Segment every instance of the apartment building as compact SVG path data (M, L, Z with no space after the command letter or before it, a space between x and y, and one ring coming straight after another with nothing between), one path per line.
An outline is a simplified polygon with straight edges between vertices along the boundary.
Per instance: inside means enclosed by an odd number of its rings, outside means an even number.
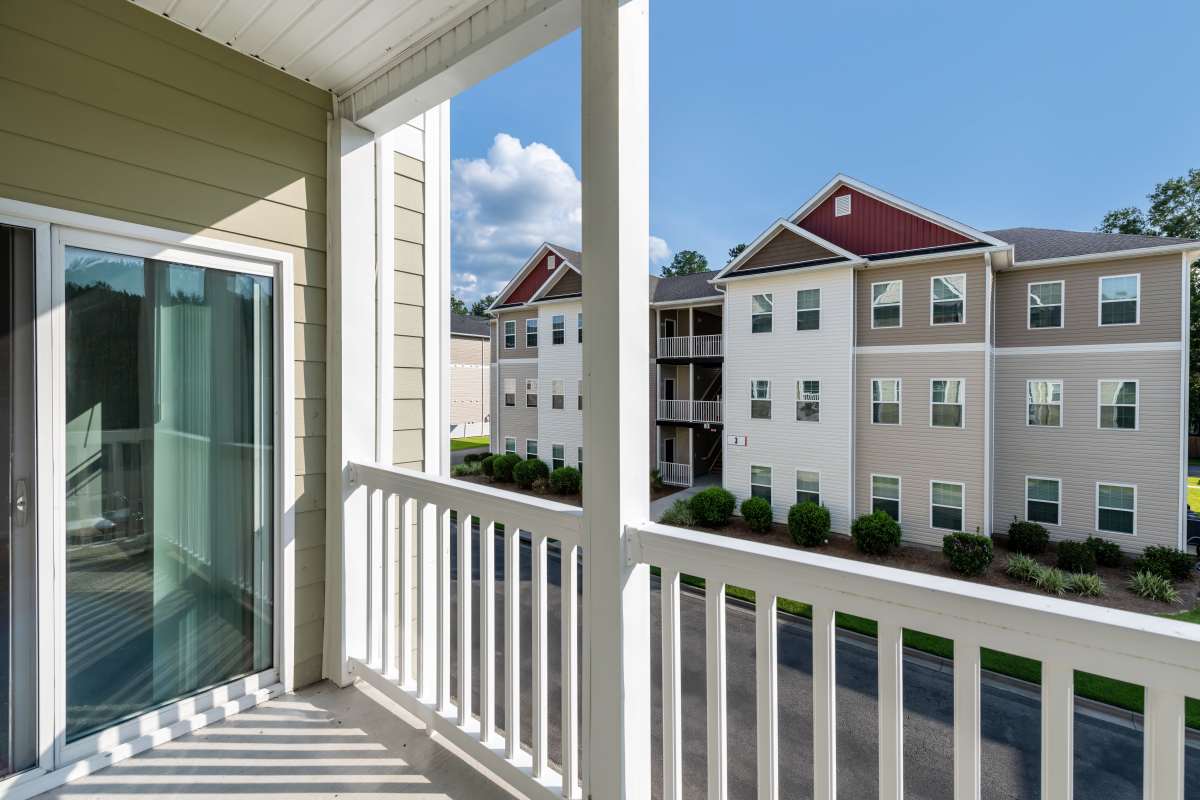
M840 174L792 214L773 223L720 272L651 280L652 465L669 484L690 485L708 474L739 497L765 496L782 522L791 504L813 498L830 509L834 531L847 532L854 517L882 509L900 520L906 540L938 545L947 531L1003 531L1014 518L1037 520L1058 539L1105 535L1133 552L1150 545L1182 546L1185 524L1189 266L1200 254L1200 241L1033 228L981 231ZM542 343L541 358L532 350L538 331L555 331L580 308L578 267L569 298L562 288L562 248L545 245L493 309L509 344L498 346L507 416L498 415L498 447L551 461L559 443L581 448L582 413L563 415L539 404L578 374L579 348ZM522 381L532 385L538 402L522 410Z
M491 405L490 363L491 359L490 322L488 318L462 314L450 314L450 395L449 408L450 436L455 437L480 436L489 433Z

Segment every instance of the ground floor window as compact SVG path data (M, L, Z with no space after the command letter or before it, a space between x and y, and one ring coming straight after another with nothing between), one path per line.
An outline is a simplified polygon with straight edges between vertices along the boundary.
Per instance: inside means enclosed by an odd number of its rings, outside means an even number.
M552 447L552 469L557 469L565 466L565 447L561 444L554 444Z
M932 481L931 486L931 528L958 531L963 530L964 487L962 483Z
M584 466L584 461L583 448L578 446L577 451L577 466L578 470L582 473Z
M754 497L760 497L771 503L772 469L768 466L751 466L751 495Z
M796 503L801 504L807 502L812 502L819 505L821 501L820 492L820 472L798 470L796 474Z
M537 440L526 440L526 454L527 460L534 460L538 458L538 444Z
M900 516L901 478L894 476L872 475L871 479L872 497L872 512L882 511L899 522Z
M515 454L517 452L516 447L516 441L514 437L505 437L505 454L511 453Z
M1136 486L1130 485L1097 483L1097 500L1096 527L1098 531L1126 534L1134 534L1136 530Z
M1034 477L1026 477L1026 519L1030 521L1056 525L1060 524L1060 491L1061 485L1058 479Z

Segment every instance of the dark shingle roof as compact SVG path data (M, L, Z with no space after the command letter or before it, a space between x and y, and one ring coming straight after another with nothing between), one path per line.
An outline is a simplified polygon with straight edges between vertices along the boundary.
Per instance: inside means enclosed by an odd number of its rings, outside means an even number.
M651 301L655 303L672 302L713 297L720 297L721 293L712 285L708 281L715 277L718 271L712 270L704 272L678 276L660 277L652 286Z
M1196 242L1200 250L1200 241L1178 238L1140 235L1074 231L1042 228L1021 227L1008 229L988 231L989 235L1015 246L1014 261L1019 262L1116 252L1143 248Z
M451 335L463 335L490 338L489 319L482 317L452 313L451 318Z
M557 251L561 256L565 258L578 269L582 270L582 255L580 251L575 250L558 245L547 241L547 245Z

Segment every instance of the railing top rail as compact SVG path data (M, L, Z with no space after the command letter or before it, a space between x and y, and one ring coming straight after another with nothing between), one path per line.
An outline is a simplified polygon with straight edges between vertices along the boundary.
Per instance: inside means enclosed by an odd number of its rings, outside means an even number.
M955 639L965 637L979 645L1037 659L1061 658L1084 670L1092 667L1106 675L1144 685L1170 685L1180 692L1195 694L1200 669L1200 625L901 569L647 522L629 529L631 554L637 561L809 603L823 604L843 612Z

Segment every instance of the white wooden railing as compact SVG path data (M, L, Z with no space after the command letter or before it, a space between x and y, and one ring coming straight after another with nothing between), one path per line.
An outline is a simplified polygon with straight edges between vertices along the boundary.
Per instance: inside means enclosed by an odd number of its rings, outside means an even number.
M363 487L351 501L370 503L368 531L347 531L346 545L353 556L365 559L367 580L361 588L365 616L361 646L349 658L351 674L369 682L533 800L581 797L579 750L581 723L579 703L578 569L581 557L581 510L576 507L404 469L370 464L349 464L350 483ZM549 683L547 553L550 541L558 543L561 568L561 765L551 765L548 753ZM532 686L520 685L520 562L522 533L531 540ZM457 677L451 686L451 536L457 536ZM479 518L479 620L472 616L472 535L471 517ZM526 752L520 740L520 710L527 695L533 715L531 749ZM502 614L505 662L503 686L497 684L495 670L497 614ZM497 535L503 537L503 606L497 609L495 547ZM480 709L472 709L473 676L478 668ZM472 630L479 623L478 660L472 652ZM504 711L504 731L498 730L497 701ZM451 510L460 522L452 526Z
M691 352L690 336L674 336L672 337L659 337L658 342L658 357L663 358L685 358L690 356Z
M707 334L709 335L663 337L658 337L658 358L690 358L721 357L723 353L723 334Z
M693 421L702 422L722 422L722 405L721 401L703 400L699 401L694 401L692 405L692 415Z
M670 421L718 423L722 421L722 401L718 400L696 401L658 399L658 419Z
M662 482L667 485L688 487L692 485L692 464L661 461L657 464Z
M692 337L692 357L719 357L723 355L723 336L720 334L710 334L708 335L700 335Z

